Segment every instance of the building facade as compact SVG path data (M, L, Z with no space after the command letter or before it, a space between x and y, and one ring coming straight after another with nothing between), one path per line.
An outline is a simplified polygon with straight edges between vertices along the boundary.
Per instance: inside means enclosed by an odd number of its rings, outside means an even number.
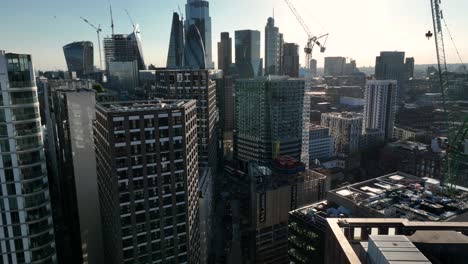
M205 63L206 61L206 69L210 69L214 69L214 65L212 55L212 26L211 19L209 11L209 2L202 0L187 0L186 9L186 17L185 26L186 32L193 31L192 25L195 25L199 32L202 42L204 49ZM205 68L195 68L198 69L205 69Z
M218 69L223 70L223 73L227 75L229 67L232 63L232 39L229 35L229 32L222 32L221 35L221 40L218 44Z
M145 60L144 62L141 40L140 31L137 24L132 33L127 35L125 34L115 34L108 38L104 38L104 51L106 68L109 72L109 62L130 62L137 61L138 70L146 70Z
M342 76L344 72L344 67L346 62L346 58L342 57L325 57L324 70L324 76L332 76L336 77L338 76Z
M331 158L334 154L334 138L329 135L329 128L316 125L310 127L309 142L309 158L311 161Z
M397 81L379 80L381 81L373 80L369 80L366 84L365 96L364 115L363 129L377 129L384 132L384 138L387 140L392 139L394 130L397 100Z
M94 72L94 62L93 43L89 41L84 41L80 42L76 42L65 45L63 49L68 70L72 77L74 71L76 73L76 77L83 78L87 74Z
M299 76L299 47L297 44L293 43L285 43L283 49L283 74L294 78L298 78Z
M138 64L136 60L132 61L112 61L108 63L108 79L110 87L110 91L116 95L120 100L124 100L135 99L136 93L136 89L139 84L139 79Z
M330 135L334 138L335 146L335 153L351 154L355 153L359 151L360 142L360 138L362 131L362 115L357 113L345 112L343 113L328 113L322 114L321 119L321 126L328 127L330 130Z
M270 17L267 22L265 29L265 75L281 75L281 56L282 52L281 49L283 48L281 42L279 28L275 26L275 22L274 18ZM290 77L296 77L295 75Z
M300 160L302 151L302 142L304 123L304 103L305 85L304 80L284 77L270 77L266 78L246 79L237 80L235 87L236 91L236 112L235 121L236 125L234 137L234 154L236 159L244 161L252 161L267 162L273 159L276 155L289 156Z
M168 54L166 66L167 68L171 69L183 67L184 63L184 56L185 34L183 22L180 17L178 13L174 12L173 15L170 38Z
M397 93L397 102L400 103L404 98L406 91L405 92L406 77L405 52L381 52L379 56L376 57L375 72L375 78L378 80L396 80L398 88Z
M252 78L263 75L263 61L260 57L260 32L253 30L241 30L239 31L235 31L235 61L238 73L240 78Z
M2 95L0 111L0 131L1 135L0 148L1 159L0 176L0 181L2 188L0 195L1 200L0 221L1 230L0 234L1 262L10 264L23 263L57 263L56 249L48 177L46 165L37 91L31 57L30 55L6 53L0 50L0 90Z
M97 104L96 109L95 137L100 204L103 230L105 260L112 263L163 263L167 262L182 263L200 263L199 226L199 181L197 163L198 158L196 101L192 100L161 100L155 101Z

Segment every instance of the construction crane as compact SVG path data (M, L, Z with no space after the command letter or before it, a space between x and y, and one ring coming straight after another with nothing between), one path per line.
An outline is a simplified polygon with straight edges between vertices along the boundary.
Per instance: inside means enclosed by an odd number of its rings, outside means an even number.
M127 9L125 9L125 11L132 25L134 30L135 30L135 22L134 24L133 20L130 15Z
M304 49L306 56L306 61L305 65L307 69L310 69L310 62L312 59L312 54L314 46L319 46L322 53L326 51L326 49L325 45L327 41L329 34L327 33L322 35L316 36L314 36L311 32L309 28L302 18L299 13L290 0L285 0L288 6L295 16L300 24L308 35L308 38L307 43ZM321 39L325 39L323 43L320 42Z
M99 61L101 70L103 69L102 66L102 60L101 47L100 34L102 31L102 30L99 24L97 27L95 26L86 19L82 17L80 17L81 19L89 25L96 30L97 35L98 39L99 57Z
M445 124L447 129L448 141L448 145L446 151L447 154L444 168L444 181L452 191L455 184L456 184L459 171L458 170L460 163L467 161L467 156L464 152L461 147L468 134L468 116L464 115L461 119L449 111L447 102L449 89L449 77L447 68L445 48L442 24L443 14L440 5L442 0L430 0L433 22L433 28L434 32L429 31L426 36L429 40L433 35L435 39L436 53L437 57L439 82L442 99L443 109L445 116Z

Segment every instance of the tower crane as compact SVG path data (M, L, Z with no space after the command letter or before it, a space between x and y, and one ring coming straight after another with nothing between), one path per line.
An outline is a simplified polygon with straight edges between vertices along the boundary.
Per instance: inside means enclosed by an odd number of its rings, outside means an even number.
M299 13L290 0L285 0L285 1L290 9L293 13L300 24L305 31L308 37L307 43L304 49L306 56L306 68L310 70L310 62L312 58L312 54L314 46L319 46L322 53L326 51L326 49L325 45L327 41L329 34L327 33L322 35L316 36L313 35L305 22L302 18ZM320 42L321 39L325 39L323 43Z
M97 27L95 26L86 19L82 17L79 17L90 26L96 30L97 35L98 39L99 57L99 61L101 70L103 69L102 66L102 60L101 49L100 32L103 32L99 24Z
M456 184L459 171L458 170L460 163L468 161L467 155L464 152L460 146L461 146L468 135L468 116L466 115L460 118L452 114L448 109L447 99L449 87L449 78L447 68L445 48L442 24L443 14L440 6L441 4L441 0L430 0L433 22L433 33L429 31L425 36L429 39L434 35L438 68L439 83L442 96L443 109L445 117L445 124L447 128L448 142L446 153L447 153L444 170L444 182L448 184L451 190L453 191L453 186Z
M135 23L134 23L132 18L131 18L130 14L126 8L125 11L132 25L134 30L135 30Z

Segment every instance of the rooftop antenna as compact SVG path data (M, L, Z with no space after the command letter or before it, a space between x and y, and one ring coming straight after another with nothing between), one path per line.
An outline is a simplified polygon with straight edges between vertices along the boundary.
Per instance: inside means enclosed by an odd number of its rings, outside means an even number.
M132 19L127 9L125 9L125 11L132 25L134 30L135 30L135 24Z
M114 35L114 27L113 16L112 7L110 3L110 2L109 0L110 13L111 19L111 23L112 35Z

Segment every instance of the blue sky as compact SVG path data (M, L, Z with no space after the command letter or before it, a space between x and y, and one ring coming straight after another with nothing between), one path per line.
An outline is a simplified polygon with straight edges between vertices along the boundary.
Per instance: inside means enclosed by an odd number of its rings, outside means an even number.
M433 63L435 59L434 42L426 39L424 35L432 26L429 0L291 0L295 4L312 31L317 34L326 32L330 33L326 56L342 56L356 59L359 66L374 65L375 57L382 50L405 50L408 56L414 56L417 64ZM34 63L37 69L65 69L65 63L61 46L74 41L89 40L96 44L97 39L95 31L78 18L82 16L95 24L101 24L104 30L103 36L110 35L109 0L1 0L0 11L0 48L8 52L29 53L33 55ZM210 0L210 9L213 25L213 53L216 57L216 48L220 32L227 31L232 34L239 29L254 29L262 31L262 37L267 18L275 11L276 24L284 34L286 42L295 42L302 46L306 41L306 35L283 0ZM144 55L147 62L163 67L166 60L172 14L179 6L184 13L186 0L112 0L116 33L130 33L132 28L124 10L128 9L134 21L140 25L142 34ZM464 60L468 59L468 20L466 16L468 1L464 0L443 0L444 15ZM448 61L455 63L459 61L447 35L446 41ZM315 51L314 56L322 66L324 55ZM96 49L95 56L97 65L98 54Z

